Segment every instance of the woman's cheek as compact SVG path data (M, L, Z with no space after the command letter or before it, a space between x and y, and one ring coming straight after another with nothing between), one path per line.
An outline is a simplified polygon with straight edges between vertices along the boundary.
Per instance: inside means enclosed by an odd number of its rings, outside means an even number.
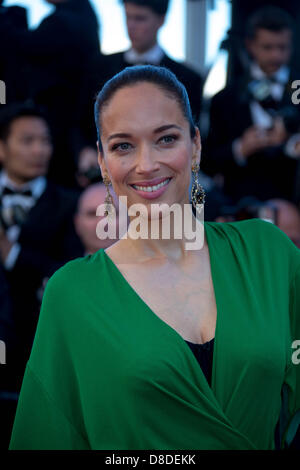
M190 163L191 159L189 155L189 152L185 149L181 150L183 151L178 151L175 159L174 156L174 152L172 156L173 163L172 165L173 169L179 172L181 172L187 169Z
M125 158L108 158L107 161L107 165L108 171L112 180L116 181L114 182L120 181L122 180L128 171L128 162L126 162Z

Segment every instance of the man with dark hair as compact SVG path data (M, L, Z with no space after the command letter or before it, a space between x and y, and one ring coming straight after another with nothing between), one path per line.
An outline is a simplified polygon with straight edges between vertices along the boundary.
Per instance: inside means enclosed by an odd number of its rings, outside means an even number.
M292 50L292 20L286 11L268 5L253 13L247 22L245 44L248 57L248 66L244 75L213 97L211 104L210 119L210 131L203 151L202 170L210 175L221 174L224 180L224 192L236 202L245 196L254 196L262 200L278 197L293 200L295 192L295 174L297 163L294 153L290 151L289 138L299 129L300 115L298 108L291 101L293 74L289 67L289 63Z
M190 68L169 58L157 42L157 36L160 28L163 26L168 8L169 0L122 0L125 8L127 29L131 44L131 48L127 51L119 53L113 54L110 57L116 73L128 65L146 63L163 66L169 68L186 87L190 100L194 119L198 122L200 113L202 90L202 79L199 74Z
M139 6L142 6L151 7L154 12L160 15L166 15L168 10L169 4L169 0L121 0L124 5L128 3L133 3Z
M72 222L77 203L78 195L72 191L60 187L48 181L46 176L52 153L51 136L47 122L41 111L30 104L3 105L0 111L0 160L3 168L0 174L0 260L4 265L13 300L13 321L15 329L16 349L8 362L7 368L13 367L12 378L15 383L15 387L19 387L24 367L29 355L38 317L42 292L46 280L63 264L73 257L73 252L77 253L77 240Z
M93 77L82 92L83 102L89 104L106 80L130 65L147 64L164 66L171 70L185 86L188 93L195 122L199 122L203 82L201 76L185 64L172 60L163 50L157 42L158 31L164 23L168 8L169 0L121 0L125 8L127 29L131 44L131 48L124 52L120 52L106 56L107 63L103 66L103 58L98 64ZM92 109L85 106L79 113L79 131L75 137L77 140L80 133L83 137L78 154L78 162L79 170L87 169L89 165L97 165L96 138L96 130L93 122Z
M142 54L148 51L157 44L157 34L163 23L168 10L169 0L157 1L159 0L121 0L125 7L128 34L131 42L131 48L138 53ZM147 16L147 9L151 10L151 16Z
M257 30L265 30L275 32L280 32L284 30L292 31L294 26L292 19L289 13L288 13L283 9L269 5L261 8L255 11L248 19L246 26L246 30L245 35L247 39L253 40L259 31Z
M292 19L288 13L276 7L267 6L256 11L249 19L246 25L246 47L253 61L261 70L268 77L276 78L276 75L282 67L285 69L290 59L292 48L292 40L293 26ZM250 74L255 77L255 69L253 73L254 64L250 65Z

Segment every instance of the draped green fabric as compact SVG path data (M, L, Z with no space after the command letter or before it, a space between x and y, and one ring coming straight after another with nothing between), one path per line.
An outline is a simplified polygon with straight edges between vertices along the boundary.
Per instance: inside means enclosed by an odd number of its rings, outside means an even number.
M288 403L283 418L283 436L289 435L300 407L300 366L292 358L292 342L300 339L300 250L273 224L255 219L247 221L228 223L205 222L205 229L210 255L212 276L217 306L217 316L211 389L191 349L179 334L162 320L144 303L103 250L93 255L72 261L56 272L47 284L34 344L24 377L9 449L82 449L129 450L152 449L166 450L227 449L274 449L274 432L281 410L281 392L284 384Z

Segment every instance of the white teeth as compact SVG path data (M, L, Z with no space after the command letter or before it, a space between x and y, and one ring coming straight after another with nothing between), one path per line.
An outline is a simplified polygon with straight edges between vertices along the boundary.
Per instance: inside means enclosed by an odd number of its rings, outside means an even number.
M167 179L161 183L157 184L159 185L149 186L144 186L132 185L135 189L146 192L152 192L157 190L166 185L170 180L170 178Z

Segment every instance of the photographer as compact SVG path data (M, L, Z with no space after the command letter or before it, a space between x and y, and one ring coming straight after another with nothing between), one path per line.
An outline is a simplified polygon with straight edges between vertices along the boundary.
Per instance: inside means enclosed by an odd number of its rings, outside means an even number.
M293 90L290 83L297 77L288 66L292 50L292 20L286 12L278 8L268 6L256 11L248 21L245 44L249 57L249 65L244 77L238 78L234 84L230 85L213 97L211 104L210 119L210 130L204 150L202 170L211 175L222 174L224 182L224 192L236 202L244 196L253 196L263 201L275 197L283 198L293 201L295 197L295 176L298 160L287 150L287 144L293 134L299 132L300 118L299 108L292 103L291 97Z

